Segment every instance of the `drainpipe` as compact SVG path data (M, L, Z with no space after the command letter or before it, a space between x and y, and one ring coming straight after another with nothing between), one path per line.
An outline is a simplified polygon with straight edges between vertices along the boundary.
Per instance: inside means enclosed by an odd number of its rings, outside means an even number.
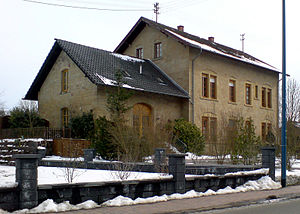
M195 95L194 97L194 61L200 56L202 52L202 48L200 46L200 51L192 60L192 103L191 101L192 105L192 123L194 124L195 118L194 111L195 113L194 101L195 97L194 99Z

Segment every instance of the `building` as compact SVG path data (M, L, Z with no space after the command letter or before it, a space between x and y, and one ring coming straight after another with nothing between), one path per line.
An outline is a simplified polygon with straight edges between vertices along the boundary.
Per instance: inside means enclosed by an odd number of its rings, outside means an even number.
M70 118L75 115L79 115L84 112L92 111L95 117L102 116L108 116L106 105L106 98L107 92L114 90L116 83L115 73L118 71L123 74L123 79L127 82L122 86L134 92L133 96L128 100L128 105L132 107L126 116L129 123L142 129L159 123L163 123L168 120L185 117L184 112L185 107L189 99L188 93L184 90L150 60L139 59L77 44L57 39L25 97L28 100L37 100L39 112L41 117L49 121L49 125L54 128L67 127Z
M252 119L258 135L264 139L268 131L277 128L278 124L278 91L279 73L277 69L266 63L244 52L217 43L213 37L205 39L189 34L184 31L184 26L178 26L177 29L157 23L148 19L141 17L117 47L114 51L117 53L149 59L164 71L182 87L190 96L190 101L188 105L184 110L184 115L188 115L189 121L193 122L202 129L203 133L207 135L215 134L216 130L222 128L221 121L225 119L230 124L238 116L242 116L247 121Z

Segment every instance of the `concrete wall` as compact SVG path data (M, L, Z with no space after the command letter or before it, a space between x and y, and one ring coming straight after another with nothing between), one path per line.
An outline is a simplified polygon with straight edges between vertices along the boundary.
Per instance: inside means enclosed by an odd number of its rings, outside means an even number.
M67 55L66 53L62 52L51 70L42 86L38 96L39 102L39 111L41 116L50 122L50 127L60 128L62 124L61 117L61 108L68 108L70 117L86 112L93 111L96 118L99 116L105 116L109 117L106 108L106 92L113 90L112 87L97 86L93 84ZM188 100L164 95L135 91L133 95L128 101L128 107L138 103L144 103L151 107L152 121L154 125L168 120L173 120L179 118L186 117L182 107ZM69 69L68 82L68 92L61 92L61 72L65 69ZM130 124L132 124L132 109L130 109L126 115Z

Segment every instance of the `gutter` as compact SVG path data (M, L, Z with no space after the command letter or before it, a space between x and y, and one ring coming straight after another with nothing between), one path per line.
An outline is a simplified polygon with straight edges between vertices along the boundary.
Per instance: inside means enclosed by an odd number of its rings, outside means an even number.
M192 122L194 125L195 119L195 114L194 116L195 110L195 106L194 104L195 98L194 85L195 85L194 81L195 83L194 78L194 62L202 53L202 49L203 48L199 47L200 49L199 53L192 59L192 102L191 100L192 108Z

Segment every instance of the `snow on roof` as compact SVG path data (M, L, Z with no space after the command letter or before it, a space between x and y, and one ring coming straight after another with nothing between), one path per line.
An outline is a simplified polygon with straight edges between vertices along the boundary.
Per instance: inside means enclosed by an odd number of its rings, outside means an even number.
M117 84L118 83L114 80L109 79L103 76L98 74L99 73L95 73L96 76L101 79L101 80L105 85L116 86ZM139 90L143 90L145 89L133 87L127 84L123 84L122 87L132 89Z
M242 61L248 63L272 70L279 71L278 69L268 64L258 60L252 60L241 55L236 54L235 56L231 54L226 53L205 44L203 44L197 41L187 38L176 33L170 30L166 29L164 29L174 35L180 39L184 41L189 43L194 46L199 47L207 51L213 52L218 54Z
M112 53L110 54L116 57L123 59L122 60L134 62L146 62L144 60L128 56L120 54L114 53Z

